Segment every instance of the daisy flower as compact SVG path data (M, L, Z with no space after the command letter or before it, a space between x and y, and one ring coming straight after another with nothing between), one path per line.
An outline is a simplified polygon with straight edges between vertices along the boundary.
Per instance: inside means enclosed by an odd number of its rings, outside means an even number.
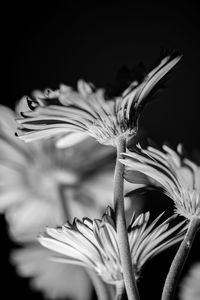
M188 274L183 280L180 286L180 290L179 294L180 300L189 300L187 299L194 300L199 300L200 298L200 284L199 286L200 280L200 263L195 263L190 269Z
M116 141L119 137L123 137L127 139L133 136L137 131L139 117L146 103L150 101L160 87L163 80L172 68L177 64L181 57L175 53L164 52L160 58L158 63L147 73L143 76L143 80L134 80L123 93L119 96L109 100L105 100L105 91L102 89L96 89L93 85L82 80L78 80L77 92L67 85L61 85L59 89L55 91L48 90L44 93L39 92L35 93L34 99L26 98L21 101L22 105L21 113L22 118L18 119L19 127L18 134L20 138L28 142L33 140L55 136L58 138L57 147L65 147L81 140L88 134L93 137L102 144L116 146Z
M106 283L118 286L123 285L123 275L118 246L116 228L114 218L114 212L109 206L106 212L101 219L96 219L92 220L88 218L83 218L83 220L75 219L73 223L68 222L61 227L56 229L52 228L47 228L45 234L39 237L39 242L46 247L60 254L54 257L55 260L65 263L74 264L95 270L96 272ZM151 223L149 224L150 213L146 212L137 217L133 216L132 220L128 228L128 238L131 252L132 264L135 266L136 278L138 278L142 268L147 261L154 256L182 240L185 230L182 222L173 226L169 226L173 218L169 218L162 223L159 222L161 215Z
M184 216L186 219L190 220L194 218L200 218L200 167L190 160L184 157L181 144L177 147L177 151L172 150L169 146L163 145L163 152L153 147L149 147L145 150L138 146L135 152L127 153L123 155L125 159L120 160L127 168L125 174L126 181L143 184L147 186L153 186L162 189L164 193L174 201L177 214Z
M37 236L38 232L47 225L54 226L65 221L64 208L67 210L68 217L74 216L75 211L81 219L86 212L91 216L100 217L105 206L112 201L112 193L114 167L112 163L115 157L112 147L108 147L102 146L91 138L87 138L78 145L65 150L56 148L52 140L44 141L36 141L30 144L27 144L19 140L14 134L16 128L14 112L6 107L0 105L0 208L0 212L5 214L7 220L10 226L10 231L13 237L19 240L32 239Z

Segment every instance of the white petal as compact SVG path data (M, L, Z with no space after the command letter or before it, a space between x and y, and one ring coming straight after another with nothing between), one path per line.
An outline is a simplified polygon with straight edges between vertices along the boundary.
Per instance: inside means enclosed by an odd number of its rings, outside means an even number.
M75 132L64 136L63 138L58 138L60 139L56 142L56 146L59 148L65 148L76 145L77 144L86 139L88 135L84 133L80 132Z

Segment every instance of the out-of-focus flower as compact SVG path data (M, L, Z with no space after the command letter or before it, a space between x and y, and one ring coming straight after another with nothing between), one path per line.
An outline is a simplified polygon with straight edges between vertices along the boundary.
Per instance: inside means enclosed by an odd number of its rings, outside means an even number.
M52 262L48 260L48 250L38 246L30 245L38 234L46 225L55 226L64 222L68 216L73 218L75 213L81 217L87 213L91 216L99 217L107 204L112 202L113 177L115 154L113 148L99 145L93 138L87 138L77 145L66 150L57 149L52 140L44 141L36 141L28 145L14 135L16 128L15 115L13 111L6 107L0 105L0 212L5 214L10 229L11 237L25 247L13 253L13 261L17 266L19 272L22 276L32 278L31 282L36 289L40 290L49 298L57 298L88 299L92 288L87 276L81 267Z
M57 149L52 140L44 141L37 141L30 144L27 144L17 138L14 134L16 127L14 119L15 115L9 108L2 106L0 108L0 212L5 213L13 237L18 240L31 239L37 236L38 232L47 225L54 226L64 222L66 218L63 207L67 212L67 217L73 217L75 213L82 217L87 213L91 216L99 217L102 213L105 206L112 202L113 173L114 167L113 163L115 156L113 147L108 147L102 146L91 138L87 138L80 144L65 150Z
M71 87L63 85L56 91L47 90L44 94L40 92L35 94L35 99L25 98L22 102L23 109L21 109L23 118L19 119L19 129L18 133L20 138L26 141L32 141L38 139L61 135L58 140L57 145L61 147L65 147L83 139L85 135L89 134L103 144L115 146L117 137L122 136L128 138L134 135L137 131L139 117L146 103L150 101L160 86L160 84L168 73L177 63L181 57L175 53L164 52L155 67L143 76L142 80L134 80L120 96L107 101L105 99L105 91L101 89L95 89L93 85L87 83L82 80L78 80L78 90L74 91ZM25 111L23 101L28 103Z
M84 218L81 222L79 219L74 219L73 225L69 222L56 229L47 227L45 235L39 237L39 242L44 246L60 254L56 259L65 263L72 263L89 268L94 269L101 278L108 284L122 285L123 276L117 240L117 236L114 219L114 213L109 206L102 219L94 219L93 221L88 218ZM149 225L150 212L140 214L136 219L134 215L128 229L128 236L130 247L132 261L137 279L145 262L160 252L170 247L183 239L185 231L184 222L168 227L173 218L169 218L162 223L158 224L161 215Z
M19 275L23 277L31 277L31 284L34 289L44 291L44 296L48 299L65 299L65 298L81 300L87 300L91 298L92 291L92 287L87 275L87 274L82 267L78 266L62 264L53 261L49 259L50 254L51 256L51 251L42 247L39 244L37 245L32 244L22 249L14 251L11 258L13 262L16 266Z
M197 263L193 265L189 271L189 273L183 280L180 287L180 291L179 294L180 300L199 300L200 298L200 263Z
M174 201L176 212L189 220L195 217L200 217L200 167L188 159L183 157L182 146L179 145L176 152L166 145L163 145L164 152L152 147L149 147L145 150L138 146L134 152L124 154L124 159L119 160L128 167L125 173L125 177L128 182L139 183L149 186L150 185L158 188L162 188L164 193Z

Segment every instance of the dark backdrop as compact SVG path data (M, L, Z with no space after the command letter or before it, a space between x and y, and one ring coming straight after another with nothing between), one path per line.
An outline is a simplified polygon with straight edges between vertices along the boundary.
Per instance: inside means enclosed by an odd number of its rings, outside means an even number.
M191 151L198 146L200 150L199 127L199 70L200 66L199 23L199 11L196 5L189 4L174 5L166 4L153 4L133 1L129 3L119 4L113 2L102 4L94 3L89 5L76 3L64 6L62 0L53 6L27 5L15 7L10 6L1 10L1 47L3 51L2 60L1 103L13 107L15 102L25 94L30 94L33 89L57 88L60 82L74 86L80 77L93 82L96 86L105 86L108 82L112 82L119 67L125 65L132 67L141 60L149 68L158 55L161 47L178 49L183 55L182 60L173 76L167 85L167 89L160 95L160 100L154 102L146 108L140 122L145 131L146 135L158 142L168 141L174 146L180 142L184 143L187 149ZM4 300L13 297L25 297L31 299L40 299L40 295L30 291L26 280L17 278L13 269L8 262L8 255L11 245L7 237L5 222L1 217L1 258L3 265L1 272L4 282L9 283L10 289L5 286L1 287L8 293ZM142 295L150 287L148 293L149 299L158 299L162 282L170 260L175 252L171 251L167 260L164 254L153 260L146 266L144 274L148 279L142 279ZM191 260L200 259L199 255L193 250ZM154 194L153 199L160 196ZM200 241L198 236L196 244Z

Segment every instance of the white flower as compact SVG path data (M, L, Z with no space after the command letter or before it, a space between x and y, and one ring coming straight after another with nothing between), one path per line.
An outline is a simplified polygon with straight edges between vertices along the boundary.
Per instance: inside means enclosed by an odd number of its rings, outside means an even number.
M162 151L152 147L149 147L145 150L138 146L135 152L124 154L125 159L119 160L127 166L125 177L128 182L139 183L149 186L153 186L162 188L163 192L174 201L176 212L188 219L192 219L194 217L200 217L200 167L188 159L183 157L181 144L179 145L176 152L164 144Z
M100 217L105 206L112 201L112 191L114 166L112 163L115 157L112 147L101 146L91 138L87 138L78 145L65 150L57 149L52 140L44 141L36 141L30 144L27 144L19 140L14 134L16 127L14 119L15 115L9 108L0 105L0 212L5 213L13 237L18 240L33 239L45 225L54 226L65 221L66 217L63 212L63 204L68 212L68 217L75 214L81 217L87 213L91 216ZM61 187L63 196L61 198Z
M133 81L120 97L107 101L106 102L103 89L95 89L92 85L87 83L82 80L78 81L78 89L76 92L70 87L61 84L60 89L54 91L50 91L43 93L37 92L33 100L27 98L22 101L22 118L17 121L20 123L18 133L20 138L28 142L38 139L54 136L58 137L58 147L64 147L73 144L83 139L87 133L103 144L115 146L116 140L120 135L126 138L133 136L137 131L139 116L146 103L150 101L160 86L160 82L166 75L177 63L180 59L180 56L174 53L164 52L157 65L145 76L141 82ZM23 101L27 103L27 109L24 109Z
M49 259L50 254L51 256L51 251L42 247L39 245L29 245L23 249L17 250L13 252L11 257L13 262L16 266L18 274L23 277L27 277L31 278L31 284L34 289L41 291L43 291L45 298L50 299L59 299L61 298L66 299L86 300L90 299L92 292L92 286L88 277L86 273L82 267L71 265L62 264L53 261Z
M82 221L75 219L73 223L67 223L57 229L51 228L46 228L46 234L39 237L39 242L44 246L60 254L56 259L64 263L75 264L89 268L94 269L97 273L106 283L116 285L121 284L123 277L116 231L114 219L114 213L109 206L102 219L94 219L93 221L86 217ZM131 254L132 263L136 272L137 279L145 262L160 252L170 247L183 239L185 229L183 226L183 222L169 228L172 218L167 219L163 223L158 224L161 215L149 225L150 212L147 213L141 214L136 218L134 216L128 228L128 236Z
M179 294L180 300L199 300L200 298L200 263L197 263L193 265L189 271L189 274L185 277L181 283L180 290Z

